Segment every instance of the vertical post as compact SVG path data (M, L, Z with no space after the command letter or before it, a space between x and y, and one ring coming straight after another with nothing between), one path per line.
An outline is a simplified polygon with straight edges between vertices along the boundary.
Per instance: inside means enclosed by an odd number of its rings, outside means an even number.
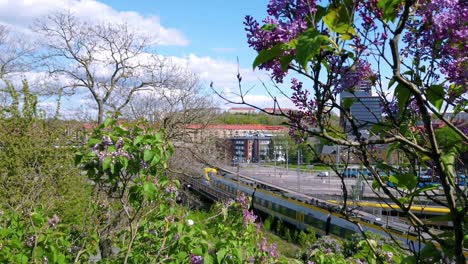
M300 167L301 153L300 149L298 149L297 154L297 189L299 193L300 191Z
M277 155L277 151L276 153L277 148L278 147L274 146L274 178L276 179L277 174L276 173L276 167Z
M337 169L339 168L340 158L340 145L337 145L336 161L336 165Z
M288 153L288 141L286 141L286 168L288 172L288 166L289 168L288 164L289 166Z
M236 177L237 175L237 181L238 189L239 191L240 184L239 179L240 181L240 172L239 174L240 170L240 165L238 161L237 166L237 173Z

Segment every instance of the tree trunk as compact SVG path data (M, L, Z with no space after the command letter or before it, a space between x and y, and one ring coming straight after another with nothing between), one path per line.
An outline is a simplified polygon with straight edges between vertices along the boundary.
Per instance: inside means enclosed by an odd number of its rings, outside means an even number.
M103 100L97 100L98 110L98 125L102 124L104 120L103 121L104 117L104 105L102 101Z

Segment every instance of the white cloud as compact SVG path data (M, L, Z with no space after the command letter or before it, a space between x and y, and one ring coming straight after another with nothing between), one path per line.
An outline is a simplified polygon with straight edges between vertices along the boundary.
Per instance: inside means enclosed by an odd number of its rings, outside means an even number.
M30 0L20 1L0 0L0 23L9 25L18 30L25 32L34 20L57 11L70 11L80 18L89 21L103 22L113 24L126 23L143 34L155 37L157 45L172 45L183 46L188 45L189 41L181 32L176 29L163 27L158 17L156 16L145 17L133 11L118 11L107 5L93 0L66 0L62 1L52 0Z
M296 108L290 99L283 97L276 98L276 106L274 100L274 99L269 96L265 95L257 95L251 94L253 95L248 95L244 98L246 102L254 105L258 107L267 108L278 108L278 106L283 109L287 108L291 109L295 109Z
M183 58L177 57L170 57L174 62L179 64L188 66L194 73L198 74L202 81L209 83L213 82L214 88L221 90L225 93L237 92L238 83L237 76L239 70L242 79L242 83L245 83L258 81L260 74L249 69L240 67L235 63L223 60L216 59L209 57L200 57L194 54L191 54Z
M268 76L266 72L258 69L254 71L250 68L239 67L236 63L219 59L215 59L211 57L201 57L194 54L191 54L182 58L178 57L171 57L172 61L181 65L187 66L195 73L199 76L203 84L207 86L212 82L215 90L219 92L224 96L234 102L240 102L237 73L240 72L242 79L242 93L249 92L244 97L245 102L260 107L274 107L274 100L266 92L261 82L264 82L268 89L272 92L281 108L295 108L293 103L283 95L277 92L276 88L272 87ZM228 105L226 101L220 100L219 104L230 108L233 105Z

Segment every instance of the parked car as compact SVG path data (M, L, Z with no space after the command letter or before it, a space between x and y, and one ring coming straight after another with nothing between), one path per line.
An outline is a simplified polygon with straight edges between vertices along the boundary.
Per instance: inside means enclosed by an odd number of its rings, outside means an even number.
M328 177L329 176L329 172L321 172L317 174L317 177Z

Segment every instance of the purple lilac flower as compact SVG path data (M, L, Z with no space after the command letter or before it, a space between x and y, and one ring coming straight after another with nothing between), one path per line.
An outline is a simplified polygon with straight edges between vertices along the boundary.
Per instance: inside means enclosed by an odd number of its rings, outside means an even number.
M409 29L403 37L403 41L407 44L410 49L406 55L419 55L423 61L436 59L437 66L450 82L467 87L468 83L468 75L467 71L468 65L468 22L467 24L468 10L465 1L449 0L425 0L420 2L419 8L416 11L416 15L422 19L410 21L409 25Z
M36 236L34 235L27 237L25 241L26 246L31 247L33 247L35 243L36 239Z
M247 225L255 222L257 218L257 216L252 212L254 211L245 209L243 212L244 218L244 226L248 226Z
M273 244L270 244L269 256L272 258L278 258L279 256L279 254L277 250L277 246L276 243L271 243Z
M140 159L140 167L143 169L148 169L149 168L149 164L145 162L144 162L143 158L141 161Z
M177 187L172 185L171 185L167 187L166 186L165 190L168 194L172 194L177 192Z
M271 0L268 5L267 10L268 16L261 23L272 26L269 30L262 28L258 22L250 16L246 16L244 23L249 46L258 51L270 48L280 43L287 43L298 36L307 29L307 22L317 10L316 7L316 1L312 0ZM279 61L273 60L260 65L259 69L271 70L273 78L279 83L282 83L283 77L287 74L283 70Z
M369 62L361 60L359 60L351 67L342 67L339 73L340 77L334 84L335 85L334 92L335 94L339 94L344 91L348 91L353 89L357 87L366 86L372 85L374 81L377 77L376 73L374 73Z
M257 244L258 248L260 252L267 252L268 250L267 239L264 237L262 237L262 242L259 244Z
M48 220L48 223L49 227L55 227L59 222L59 218L58 216L54 214L54 216Z
M108 136L103 136L102 139L102 144L105 146L109 146L113 144L113 143L112 139Z
M97 155L99 155L100 151L99 150L100 145L99 144L95 144L92 149L93 152Z
M116 145L116 149L118 150L122 149L123 145L124 147L124 142L122 138L123 137L119 137L115 145Z
M191 255L190 259L192 264L203 264L204 262L203 257L201 256L199 256L191 254Z
M236 201L240 203L242 209L243 209L247 210L249 207L249 198L243 193L241 193L236 199Z
M393 254L392 252L386 252L385 256L386 256L388 262L391 263L392 262Z

